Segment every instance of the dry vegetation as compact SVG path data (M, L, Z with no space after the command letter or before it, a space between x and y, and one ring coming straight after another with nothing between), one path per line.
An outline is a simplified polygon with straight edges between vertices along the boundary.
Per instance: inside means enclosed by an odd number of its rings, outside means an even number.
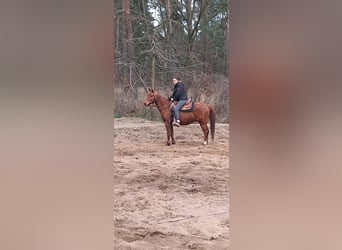
M209 104L214 107L217 115L217 122L228 123L229 97L228 78L219 75L215 76L204 74L200 74L193 79L191 78L185 78L184 82L188 90L188 96L197 101L204 102ZM114 87L114 111L115 117L132 116L141 117L152 120L159 120L159 114L157 108L147 108L142 105L146 95L144 87L136 87L132 88L130 85ZM171 81L168 85L162 84L157 84L155 88L162 95L166 97L170 96L172 92Z

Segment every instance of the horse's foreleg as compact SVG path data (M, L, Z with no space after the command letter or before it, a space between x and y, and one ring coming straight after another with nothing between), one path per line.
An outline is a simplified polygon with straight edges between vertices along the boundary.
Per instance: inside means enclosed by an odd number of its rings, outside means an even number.
M202 129L204 137L204 145L207 145L208 143L208 139L209 131L208 127L206 123L201 123L200 125Z
M170 123L170 130L171 134L172 144L175 144L174 134L174 130L172 125L172 121L171 119L169 125Z
M166 145L169 146L171 145L170 140L170 133L171 127L169 122L167 122L169 121L165 122L165 124L167 135L167 141Z

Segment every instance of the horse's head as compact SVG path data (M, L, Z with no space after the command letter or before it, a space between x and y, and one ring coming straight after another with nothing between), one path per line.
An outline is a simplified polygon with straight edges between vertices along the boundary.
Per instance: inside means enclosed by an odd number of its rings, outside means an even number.
M146 100L145 98L144 104L145 106L149 106L151 104L155 102L156 98L156 94L158 94L152 89L150 87L147 93Z

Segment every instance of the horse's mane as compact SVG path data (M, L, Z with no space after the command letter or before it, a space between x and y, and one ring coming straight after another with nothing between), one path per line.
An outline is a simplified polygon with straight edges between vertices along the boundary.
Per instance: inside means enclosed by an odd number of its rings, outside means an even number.
M160 92L159 91L149 88L148 92L154 93L156 96L161 98L163 102L166 101L168 101L168 99L162 95L158 93Z

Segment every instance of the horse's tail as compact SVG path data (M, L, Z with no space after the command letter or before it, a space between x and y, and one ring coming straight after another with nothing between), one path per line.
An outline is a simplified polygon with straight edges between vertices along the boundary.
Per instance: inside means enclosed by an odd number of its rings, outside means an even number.
M213 108L209 106L209 110L210 126L210 130L211 140L214 141L215 125L216 116L215 112Z

